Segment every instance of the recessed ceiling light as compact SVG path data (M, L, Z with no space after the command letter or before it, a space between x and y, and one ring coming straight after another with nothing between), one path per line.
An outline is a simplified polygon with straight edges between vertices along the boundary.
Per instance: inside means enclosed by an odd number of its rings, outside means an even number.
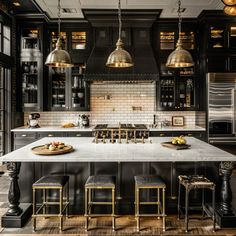
M17 1L13 1L13 5L17 7L20 7L21 6L20 2Z

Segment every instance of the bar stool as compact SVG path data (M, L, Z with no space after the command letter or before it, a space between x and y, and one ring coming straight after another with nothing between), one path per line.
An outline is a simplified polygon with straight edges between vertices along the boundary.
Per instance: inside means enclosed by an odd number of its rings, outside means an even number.
M115 230L115 186L116 181L115 176L103 175L97 175L95 176L89 176L85 184L85 215L84 215L86 219L85 224L85 229L87 232L89 221L88 223L89 217L93 216L97 217L102 216L107 216L107 215L112 217L112 228L114 232ZM102 201L104 202L98 201L94 201L94 199L96 192L97 191L94 191L99 189L104 189L111 190L111 201ZM91 213L92 207L94 205L112 205L111 214L97 214Z
M63 219L64 213L66 210L66 215L68 218L69 211L68 213L69 200L69 176L44 176L37 181L32 185L33 195L33 229L35 232L36 228L36 218L39 217L55 217L55 216L59 217L60 222L59 227L60 231L64 230L63 229ZM59 201L48 201L48 190L58 190L59 192ZM43 203L38 206L37 207L36 200L36 190L43 190ZM59 213L57 214L51 214L47 213L47 209L46 208L51 205L51 206L55 205L59 205ZM44 211L40 214L41 209L42 210ZM63 197L63 193L64 195L66 197Z
M135 215L137 222L137 230L139 233L140 227L140 217L145 216L157 216L159 220L160 218L161 216L163 220L163 233L165 230L165 216L166 218L165 209L165 192L166 186L162 179L158 176L154 175L141 175L139 176L135 176ZM153 202L145 201L147 202L140 202L140 190L142 189L157 189L157 201ZM140 214L140 205L157 205L157 214ZM160 188L162 191L162 202L161 204L160 195Z
M180 203L181 199L180 200L181 194L181 185L185 187L185 232L188 232L189 214L188 215L189 205L189 192L193 189L202 189L202 206L201 204L202 212L202 216L204 216L204 212L209 215L209 210L207 209L205 205L204 192L205 189L209 189L212 190L212 205L213 211L212 215L213 225L213 232L215 232L215 184L203 176L195 175L191 176L181 175L179 177L178 175L179 182L178 203L178 218L180 218L181 212L181 207ZM193 209L197 207L191 207Z

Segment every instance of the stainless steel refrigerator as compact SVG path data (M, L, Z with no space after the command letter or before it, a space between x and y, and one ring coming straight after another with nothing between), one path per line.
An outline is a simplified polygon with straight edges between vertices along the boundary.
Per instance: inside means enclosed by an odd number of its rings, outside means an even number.
M235 121L236 117L236 73L207 73L207 107L208 105L207 114L207 123L208 139L209 143L216 144L229 144L236 145L236 125Z

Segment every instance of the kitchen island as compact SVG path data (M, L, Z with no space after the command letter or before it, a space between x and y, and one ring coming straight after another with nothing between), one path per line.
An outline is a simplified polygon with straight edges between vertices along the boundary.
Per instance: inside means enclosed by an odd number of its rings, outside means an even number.
M145 140L145 143L131 143L127 144L123 140L121 144L117 143L99 143L97 144L93 142L93 138L79 137L56 137L52 138L44 138L23 147L1 157L0 161L8 163L8 168L11 179L11 184L9 192L9 208L7 217L16 216L22 212L18 202L31 203L31 189L32 183L42 176L48 174L66 174L70 176L70 200L76 213L83 214L83 189L86 178L92 174L112 174L117 176L118 190L118 199L120 202L120 213L132 214L133 196L134 185L133 180L134 175L141 174L159 174L167 183L167 194L172 200L176 200L176 191L177 174L203 174L212 180L217 183L218 190L222 190L218 197L218 201L223 201L224 206L230 207L231 201L230 196L231 192L229 182L230 175L233 166L231 162L236 161L236 156L226 152L200 140L190 137L186 138L187 142L191 147L185 150L178 150L162 147L161 142L169 141L171 137L152 137L151 140ZM31 147L39 146L54 140L61 141L74 147L74 151L68 154L43 156L32 154ZM223 177L222 187L218 185L219 181L218 171L219 163L223 173ZM20 192L17 181L19 175L21 194L20 200ZM77 204L81 207L76 208Z

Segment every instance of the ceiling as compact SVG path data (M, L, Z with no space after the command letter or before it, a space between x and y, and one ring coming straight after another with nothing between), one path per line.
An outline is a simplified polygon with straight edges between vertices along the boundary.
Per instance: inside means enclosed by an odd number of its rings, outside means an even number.
M118 0L67 0L61 0L62 11L61 16L63 18L84 18L82 10L85 9L117 9ZM177 18L177 0L121 0L121 9L162 9L161 18ZM219 10L223 9L223 3L219 0L182 0L182 8L185 8L185 10L182 14L183 17L190 18L196 17L204 10ZM32 2L44 12L51 18L57 18L57 11L58 13L57 4L57 0L18 0L24 2Z

